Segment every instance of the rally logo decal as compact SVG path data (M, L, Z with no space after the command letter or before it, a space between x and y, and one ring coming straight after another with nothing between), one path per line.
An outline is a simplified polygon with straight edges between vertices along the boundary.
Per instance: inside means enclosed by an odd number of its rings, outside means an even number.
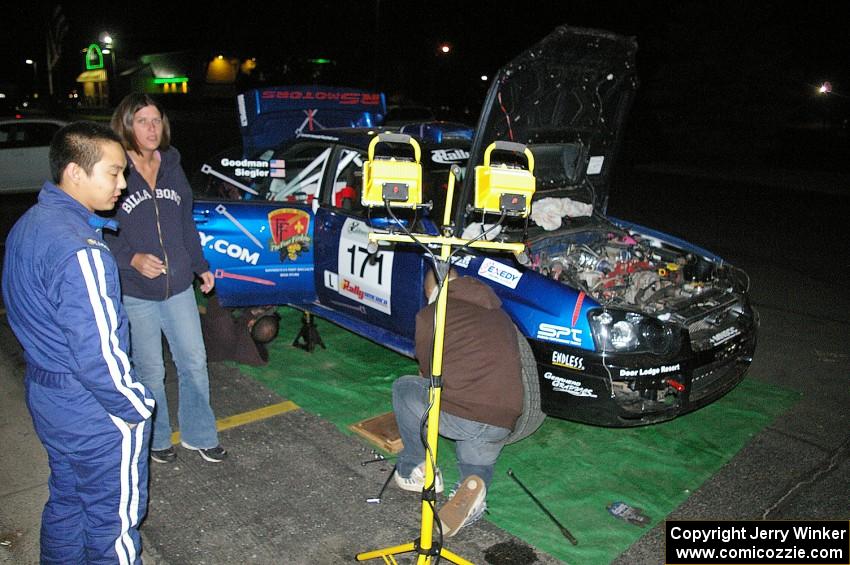
M271 229L272 241L269 246L271 251L279 251L282 262L288 260L295 261L301 253L309 251L311 240L309 233L310 223L310 217L308 213L298 209L284 208L271 211L268 216L269 225Z

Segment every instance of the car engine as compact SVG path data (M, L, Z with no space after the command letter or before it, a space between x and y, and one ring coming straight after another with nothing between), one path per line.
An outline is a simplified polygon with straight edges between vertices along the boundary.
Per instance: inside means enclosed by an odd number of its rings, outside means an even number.
M659 240L621 229L592 229L583 231L548 236L530 244L530 268L550 278L582 290L603 304L634 309L657 316L666 312L673 312L686 303L710 290L730 291L735 289L744 290L747 285L743 272L724 263L718 263L691 253L686 253Z

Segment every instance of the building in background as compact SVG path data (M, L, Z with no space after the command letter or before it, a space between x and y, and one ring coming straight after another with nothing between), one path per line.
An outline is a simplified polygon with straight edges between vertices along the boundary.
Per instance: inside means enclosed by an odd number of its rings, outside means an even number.
M87 107L100 107L109 105L109 83L102 50L97 43L93 43L83 50L85 70L77 76L76 82L81 84L82 98L78 104ZM115 74L114 58L112 72Z

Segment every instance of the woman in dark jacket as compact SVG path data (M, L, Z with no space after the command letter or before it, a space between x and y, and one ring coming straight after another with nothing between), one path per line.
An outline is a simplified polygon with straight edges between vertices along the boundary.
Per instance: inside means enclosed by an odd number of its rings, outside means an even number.
M192 193L181 166L179 152L171 146L169 122L158 103L149 96L137 93L126 96L114 111L111 124L122 140L128 156L127 191L115 210L120 227L118 234L106 239L119 265L124 305L130 321L131 355L139 379L153 395L156 401L150 458L163 464L174 461L177 455L171 443L171 428L164 383L165 374L161 336L165 334L178 374L178 418L182 447L197 451L205 461L221 462L228 454L219 444L214 415L210 406L207 361L193 286L194 276L200 277L202 292L209 293L214 286L215 280L203 255L198 234L192 218Z

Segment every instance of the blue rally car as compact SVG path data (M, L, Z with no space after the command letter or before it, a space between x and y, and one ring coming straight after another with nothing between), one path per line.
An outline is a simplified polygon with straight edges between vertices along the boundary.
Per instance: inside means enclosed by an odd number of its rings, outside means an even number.
M195 200L194 214L205 251L217 279L217 295L224 306L288 304L331 321L408 356L413 354L414 315L424 304L422 281L428 261L420 248L409 244L368 246L369 230L385 230L401 223L419 233L438 234L435 218L442 220L449 167L457 165L462 169L452 214L457 233L481 233L481 224L493 223L474 209L474 166L482 164L485 150L495 139L524 144L533 154L536 189L530 217L507 220L489 233L501 240L524 242L526 251L517 255L471 250L455 262L462 275L480 278L495 290L519 330L526 391L525 411L511 440L522 438L537 427L545 415L599 425L625 427L668 420L716 400L740 382L752 359L759 317L748 301L746 275L710 252L664 234L605 215L611 172L624 121L636 88L634 39L596 30L562 26L501 69L491 85L474 136L435 124L408 128L421 142L424 196L435 204L430 212L397 209L394 220L381 208L366 209L361 205L362 169L372 137L383 130L358 128L323 130L306 134L252 159L222 159L206 186L209 195ZM406 146L387 144L404 159ZM242 169L241 181L234 180L233 170ZM522 166L502 156L508 167Z

